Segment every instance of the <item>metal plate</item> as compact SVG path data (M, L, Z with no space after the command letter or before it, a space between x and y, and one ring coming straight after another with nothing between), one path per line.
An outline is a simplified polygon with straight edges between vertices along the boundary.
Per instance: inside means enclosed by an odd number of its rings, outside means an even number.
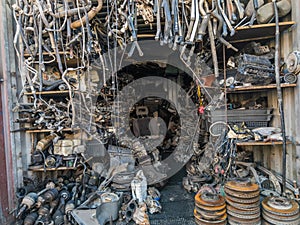
M265 221L266 220L268 222L278 225L299 225L300 223L300 218L296 219L298 220L290 221L277 221L277 220L273 218L268 216L263 212L262 215Z
M268 203L268 202L271 197L266 197L262 202L262 206L264 210L275 215L286 216L290 216L294 215L299 214L299 207L298 203L293 200L291 200L292 208L287 210L277 209L274 208L269 206Z
M201 217L201 216L196 213L195 212L197 211L194 211L194 215L196 220L202 223L213 224L218 224L226 222L227 218L227 214L226 213L218 220L206 220L202 218Z
M219 211L214 212L201 210L197 207L195 207L194 215L196 213L203 218L209 220L217 220L221 218L226 212L226 209Z
M238 218L233 217L228 215L228 220L229 224L234 225L260 225L261 223L261 219L260 217L255 219L250 220Z
M201 205L206 206L220 206L225 204L225 198L219 195L215 195L211 193L207 193L199 194L201 193L197 194L196 193L195 200L196 202Z
M252 192L257 191L259 190L259 186L256 184L246 181L241 181L238 180L234 181L230 181L225 184L225 188L227 188L234 191L245 192Z
M246 192L233 191L225 187L225 189L224 189L226 194L239 198L243 198L247 199L250 198L254 198L260 195L260 191L248 192L244 193Z
M226 195L226 199L228 199L234 202L245 204L246 204L250 203L249 204L257 202L260 200L260 196L258 196L254 198L244 199L246 198L238 198L228 195Z
M241 215L250 215L255 214L260 212L260 208L258 207L253 209L249 208L251 209L243 209L232 207L234 206L227 205L227 211L230 211L234 213L237 213Z
M226 204L224 202L224 205L218 206L205 206L201 205L196 202L195 205L200 209L208 211L218 211L222 210L226 208Z
M248 204L243 204L234 202L229 199L226 198L226 200L227 204L228 204L236 208L245 209L249 209L258 208L260 206L260 202L259 201L254 203Z
M264 210L263 209L263 214L268 217L278 221L285 221L283 222L289 221L293 221L299 219L300 214L299 216L299 214L293 215L284 216L280 215L276 215L268 212Z
M244 219L251 220L255 219L260 218L260 211L255 210L256 212L257 213L252 214L248 214L248 215L241 214L227 210L228 215L232 216L232 217Z

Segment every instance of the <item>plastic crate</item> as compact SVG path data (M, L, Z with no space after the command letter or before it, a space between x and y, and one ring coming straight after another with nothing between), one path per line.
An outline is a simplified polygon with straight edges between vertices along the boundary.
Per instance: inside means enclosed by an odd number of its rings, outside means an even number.
M247 127L250 128L265 127L269 126L269 124L273 116L272 113L272 109L259 109L257 110L227 110L227 117L225 114L225 110L223 110L207 111L206 116L208 122L212 124L213 123L219 121L226 121L230 124L232 125L237 124L235 125L240 125L244 122Z

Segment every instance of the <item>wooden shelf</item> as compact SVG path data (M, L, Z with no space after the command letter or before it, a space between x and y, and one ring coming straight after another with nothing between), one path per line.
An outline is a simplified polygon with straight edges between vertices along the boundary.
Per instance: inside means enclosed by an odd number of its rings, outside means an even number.
M246 26L238 27L236 30L235 34L231 37L226 37L226 40L232 43L246 42L262 40L267 39L274 38L275 34L275 27L276 27L275 23L270 23L268 24L262 24L250 26ZM282 32L288 29L292 26L296 24L293 20L288 22L280 22L279 24L280 32Z
M71 170L75 170L78 168L76 167L66 167L50 168L29 168L31 167L27 168L31 171L39 172L50 171L56 171Z
M283 143L282 141L266 142L257 142L251 141L249 142L237 142L236 145L239 146L269 146L278 145L282 145ZM288 141L287 144L292 144L292 142Z
M69 92L69 90L65 90L63 91L49 91L35 92L36 95L40 95L38 94L45 95L64 94L68 94ZM33 95L33 93L31 92L26 92L23 94L28 95Z
M260 86L256 86L252 85L254 86L242 87L236 87L232 89L228 88L227 91L228 93L241 92L253 91L257 90L272 89L276 89L276 84L271 84L269 85ZM295 87L298 85L296 84L281 84L282 89L283 88Z
M34 130L26 130L26 133L43 133L52 132L56 132L56 130L44 129L38 129ZM61 132L75 131L79 131L81 129L79 128L64 128L66 129L62 129Z

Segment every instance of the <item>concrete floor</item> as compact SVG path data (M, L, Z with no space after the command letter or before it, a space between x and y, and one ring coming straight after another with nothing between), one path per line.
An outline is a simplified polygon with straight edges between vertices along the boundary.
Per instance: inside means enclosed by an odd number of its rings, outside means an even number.
M153 225L195 225L193 213L194 207L194 194L189 193L183 189L182 184L182 177L185 176L185 169L183 169L176 174L176 175L172 177L166 185L161 190L161 196L162 212L159 214L149 215L150 219L150 224Z

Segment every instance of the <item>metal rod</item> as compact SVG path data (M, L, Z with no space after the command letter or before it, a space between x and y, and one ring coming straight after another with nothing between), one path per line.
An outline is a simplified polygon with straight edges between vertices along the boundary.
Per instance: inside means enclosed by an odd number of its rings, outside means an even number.
M283 189L282 194L285 195L286 187L286 138L285 123L283 106L282 89L281 91L280 80L279 61L279 57L280 37L279 24L278 11L276 3L276 0L272 0L274 8L275 16L276 29L275 34L275 74L277 90L278 103L281 122L282 136L283 140L282 149L282 185Z

